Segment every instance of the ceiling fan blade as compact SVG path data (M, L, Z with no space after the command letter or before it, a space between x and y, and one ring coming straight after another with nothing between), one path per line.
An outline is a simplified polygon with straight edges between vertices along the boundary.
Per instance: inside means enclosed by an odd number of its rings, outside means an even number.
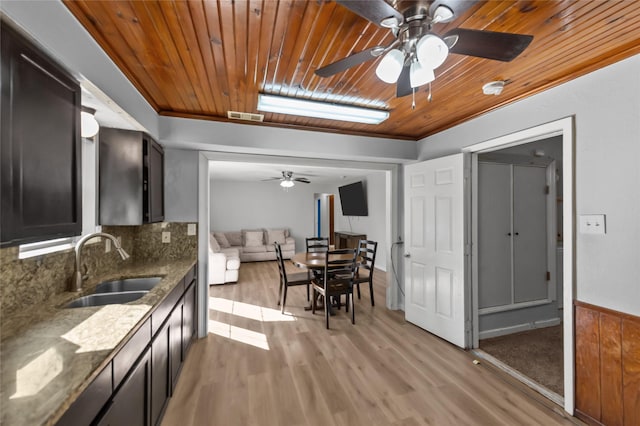
M373 59L383 53L385 49L383 46L376 46L357 53L356 53L325 66L315 70L315 74L321 77L329 77L333 75L346 70L347 69Z
M337 3L375 24L379 26L383 19L392 17L397 19L398 24L402 23L404 19L403 15L386 2L383 0L336 0Z
M439 21L440 23L444 22L448 22L455 19L461 15L465 11L478 2L477 0L436 0L429 6L429 15L433 18L437 8L440 6L445 6L451 10L454 14L452 18L448 20Z
M281 180L284 178L280 177L272 177L270 178L260 180L262 181L266 181Z
M450 49L451 53L466 55L508 62L514 59L525 50L532 40L534 36L518 34L476 30L457 28L446 33L443 38L452 37L458 37L457 41Z
M304 178L294 178L293 180L297 182L306 183L310 183L310 181L308 179Z
M403 97L412 94L412 89L410 81L410 63L405 64L401 73L398 79L397 84L396 97Z

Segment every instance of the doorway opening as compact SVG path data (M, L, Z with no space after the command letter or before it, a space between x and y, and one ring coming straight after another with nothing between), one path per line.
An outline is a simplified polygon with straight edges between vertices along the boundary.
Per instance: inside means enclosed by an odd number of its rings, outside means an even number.
M329 244L334 246L334 198L334 194L326 193L316 193L314 196L314 232L316 237L325 237L329 238Z
M563 169L562 136L554 136L544 139L483 153L477 155L477 272L479 348L482 356L506 371L517 376L534 388L561 405L564 393L563 370L563 311L562 260L563 251L562 182Z

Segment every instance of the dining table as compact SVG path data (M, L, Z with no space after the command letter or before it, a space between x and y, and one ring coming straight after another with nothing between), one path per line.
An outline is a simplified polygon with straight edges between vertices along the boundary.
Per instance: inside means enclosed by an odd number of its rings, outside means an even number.
M310 270L313 274L313 271L319 271L325 268L326 262L326 252L299 252L301 253L296 253L292 256L291 261L294 265L300 268L304 268ZM351 259L351 254L346 253L344 254L329 254L329 260L347 260ZM303 309L307 310L312 310L311 304ZM317 306L321 308L321 305Z

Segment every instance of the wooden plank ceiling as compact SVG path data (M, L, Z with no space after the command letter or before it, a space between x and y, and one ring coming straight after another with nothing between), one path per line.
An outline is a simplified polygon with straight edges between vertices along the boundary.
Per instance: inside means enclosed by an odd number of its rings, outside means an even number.
M440 34L457 27L534 35L533 43L517 58L507 63L453 54L436 71L432 103L427 102L427 88L423 86L417 93L415 111L411 107L411 97L395 98L395 87L379 80L375 75L378 58L327 79L314 75L315 69L372 46L389 44L394 36L387 29L379 28L332 1L271 0L192 0L188 1L92 0L64 1L66 5L159 114L164 115L227 121L228 110L256 113L258 92L389 109L391 117L379 125L362 124L266 113L263 125L270 125L416 140L453 126L491 110L539 92L640 52L640 0L566 0L494 1L478 2L452 23L435 25L434 32ZM492 80L506 80L508 84L500 96L482 95L482 85Z

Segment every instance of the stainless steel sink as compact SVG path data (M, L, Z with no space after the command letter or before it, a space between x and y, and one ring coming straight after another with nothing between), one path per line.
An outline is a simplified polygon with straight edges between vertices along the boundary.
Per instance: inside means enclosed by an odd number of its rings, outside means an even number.
M132 278L110 281L98 284L94 293L95 294L121 292L142 291L146 291L150 290L158 284L164 277L159 276L154 277L136 278Z
M90 307L95 306L100 306L112 304L121 304L133 301L139 299L149 292L147 291L128 291L126 292L102 293L84 296L76 299L64 306L66 308Z

